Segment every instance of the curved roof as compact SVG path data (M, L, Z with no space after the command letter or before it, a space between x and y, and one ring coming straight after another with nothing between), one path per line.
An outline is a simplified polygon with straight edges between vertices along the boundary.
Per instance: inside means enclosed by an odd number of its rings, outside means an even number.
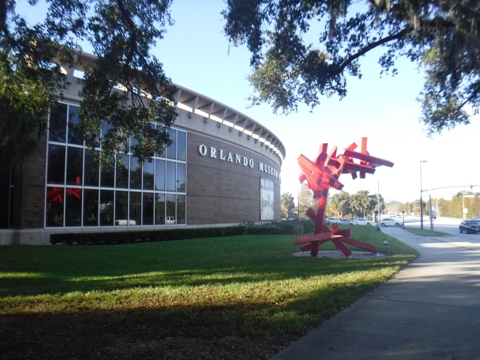
M206 119L228 126L253 138L264 144L272 150L277 155L282 163L286 155L286 150L282 142L267 128L260 123L228 106L184 87L174 84L177 89L174 98L176 102L176 106L180 109L202 116Z
M174 97L176 107L185 111L199 115L208 120L227 126L247 135L269 148L278 158L281 164L286 157L286 149L282 142L267 128L260 123L228 106L180 85L173 84L177 90ZM97 56L85 52L75 51L78 62L76 62L74 67L64 66L65 73L73 79L83 77L84 65L93 64ZM66 93L64 97L82 101L78 95L79 86L75 81L71 81Z

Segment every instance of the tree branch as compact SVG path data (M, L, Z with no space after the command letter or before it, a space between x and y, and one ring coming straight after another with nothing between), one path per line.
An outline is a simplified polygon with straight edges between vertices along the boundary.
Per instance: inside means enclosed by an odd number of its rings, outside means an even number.
M6 1L0 1L0 31L3 32L5 37L10 37L10 35L7 23L7 16L8 10L7 6Z
M373 49L386 43L392 41L397 40L407 34L407 28L402 30L402 31L379 40L363 48L359 51L345 60L342 64L340 64L336 70L332 73L332 77L333 76L337 75L343 72L345 68L355 60Z
M480 91L480 83L477 83L473 92L461 105L457 107L457 111L458 110L462 109L465 105L471 101L476 97L479 95Z
M119 9L123 19L125 20L127 26L130 30L131 35L129 40L130 46L130 50L128 54L127 53L126 64L124 65L128 66L132 59L135 51L137 39L137 29L134 23L124 5L123 0L116 0Z

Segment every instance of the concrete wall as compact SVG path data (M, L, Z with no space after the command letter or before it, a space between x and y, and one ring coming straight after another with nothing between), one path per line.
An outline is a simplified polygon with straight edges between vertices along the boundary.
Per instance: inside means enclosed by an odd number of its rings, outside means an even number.
M187 209L187 218L188 224L247 222L260 222L260 178L262 177L272 180L274 184L275 210L275 219L280 220L280 180L259 170L259 162L273 166L273 162L267 158L247 149L239 147L218 139L210 138L198 134L188 133L188 142ZM213 158L208 155L202 156L199 152L199 147L202 143L209 148L214 147L217 151L217 158ZM243 165L244 157L253 163L253 167ZM242 164L235 163L235 155L242 156ZM229 154L233 154L234 162L227 160ZM219 150L223 151L224 160L220 160Z

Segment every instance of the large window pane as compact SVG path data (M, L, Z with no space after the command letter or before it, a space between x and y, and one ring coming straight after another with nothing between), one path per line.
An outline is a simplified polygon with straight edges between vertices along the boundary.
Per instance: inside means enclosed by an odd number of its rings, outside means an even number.
M180 192L186 192L186 164L181 163L177 163L177 191Z
M153 198L154 200L154 194L152 193L144 193L143 196L143 225L153 225L154 205Z
M185 224L185 195L177 195L177 219L176 223L179 224Z
M80 134L75 131L74 126L79 124L79 119L79 107L70 105L69 107L68 128L68 142L71 144L83 145L83 138Z
M61 104L50 111L49 124L49 142L47 152L47 161L46 226L53 227L145 225L159 225L186 224L186 159L187 153L186 132L172 129L159 128L168 133L173 145L166 148L162 158L147 162L139 166L138 159L122 151L111 162L100 167L96 159L102 155L101 151L87 149L82 139L74 128L79 122L79 106ZM100 133L103 137L111 126L104 123ZM129 139L130 147L138 143L135 139ZM52 141L66 143L65 145L54 145Z
M90 150L86 149L85 152L85 165L84 169L85 173L84 185L89 186L98 186L99 178L99 166L95 159L99 157L99 152L94 150ZM113 186L113 182L112 184L111 186Z
M100 197L100 225L105 226L112 226L114 222L114 191L108 190L102 190Z
M67 184L71 184L80 185L82 184L82 178L83 156L83 149L81 148L67 147Z
M81 213L82 215L81 206L82 206L81 195L82 190L79 188L67 188L66 191L65 214L65 226L81 226Z
M118 157L120 160L120 162L117 162L116 173L116 187L119 188L128 188L128 156L126 155L120 155L119 153Z
M171 161L167 162L167 172L166 176L167 180L167 191L176 191L176 163L174 162L169 162Z
M113 158L108 162L109 163L103 165L101 169L101 186L104 187L113 187L114 185L115 171L115 162Z
M172 141L171 145L167 147L167 158L172 159L176 159L176 130L172 129L169 128L168 131L169 136Z
M141 221L142 203L141 205L142 196L141 192L130 192L130 208L129 219L135 221L135 223L131 222L130 221L130 225L141 225Z
M127 225L129 220L128 213L128 192L126 191L117 191L116 193L115 206L115 215L116 225Z
M142 166L139 166L138 159L135 157L131 156L130 159L130 188L133 189L141 189L142 185Z
M132 153L133 153L133 147L137 145L138 145L138 141L137 138L130 138L129 141L129 146L130 144L129 151L127 152Z
M157 130L163 134L164 135L168 134L167 133L167 129L165 127L158 125L157 126ZM157 157L165 158L167 150L164 148L162 153L161 154L157 153L154 155Z
M49 145L48 150L48 160L47 179L47 183L54 184L65 184L65 151L66 147L58 145Z
M98 214L99 210L98 201L98 190L90 189L84 189L84 201L83 222L83 226L98 226Z
M63 209L65 196L64 195L65 189L60 187L47 187L47 198L46 221L46 227L58 227L63 226Z
M174 224L176 221L176 195L172 194L167 194L166 197L166 224Z
M149 190L153 190L154 188L154 162L152 161L153 162L146 161L143 165L143 189Z
M111 124L104 121L102 122L101 139L103 139L108 132L113 126Z
M165 194L161 193L159 193L155 194L155 196L156 201L155 202L155 224L158 225L165 224Z
M181 161L186 161L186 147L187 149L186 142L186 132L182 131L177 131L177 159Z
M58 104L58 106L50 110L49 129L49 141L65 142L66 138L67 111L67 104Z
M164 191L165 189L165 169L166 165L164 160L155 160L155 190L160 191Z

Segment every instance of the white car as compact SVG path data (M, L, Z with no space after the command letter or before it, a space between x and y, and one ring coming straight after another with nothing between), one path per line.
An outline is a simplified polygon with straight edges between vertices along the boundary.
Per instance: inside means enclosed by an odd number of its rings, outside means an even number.
M372 226L376 226L376 222L374 221L369 220L362 218L358 218L360 219L356 219L354 223L357 225L363 225Z
M338 224L351 225L353 224L353 220L347 219L339 219L338 222Z
M396 219L390 218L385 218L380 221L380 225L383 227L390 226L401 227L403 222Z
M325 218L325 223L328 224L337 224L341 221L339 219L332 217L329 217Z

